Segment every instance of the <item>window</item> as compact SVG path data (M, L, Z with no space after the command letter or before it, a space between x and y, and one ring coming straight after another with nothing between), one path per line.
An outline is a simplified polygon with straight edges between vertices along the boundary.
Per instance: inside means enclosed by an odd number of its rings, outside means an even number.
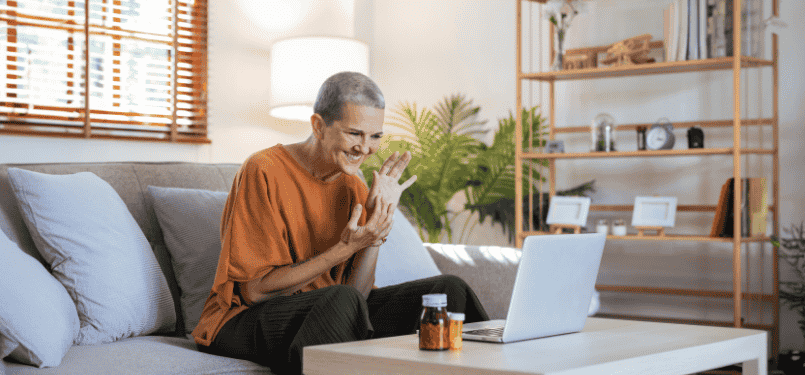
M207 0L0 0L0 58L4 63L0 86L0 134L10 134L88 138L143 140L194 143L208 143L206 113L207 51Z

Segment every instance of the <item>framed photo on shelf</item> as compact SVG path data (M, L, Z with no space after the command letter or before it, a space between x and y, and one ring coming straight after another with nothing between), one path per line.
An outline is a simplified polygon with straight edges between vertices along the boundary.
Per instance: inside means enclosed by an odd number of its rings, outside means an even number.
M675 223L675 216L677 205L677 197L639 197L635 197L634 208L632 218L632 227L674 227Z
M554 196L550 201L548 213L546 220L547 224L573 225L582 226L586 225L587 218L591 201L590 197L576 197Z

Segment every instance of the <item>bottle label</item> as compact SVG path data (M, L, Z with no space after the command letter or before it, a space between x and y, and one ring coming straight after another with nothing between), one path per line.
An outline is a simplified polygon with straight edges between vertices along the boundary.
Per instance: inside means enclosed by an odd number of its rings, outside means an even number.
M443 324L422 323L420 326L420 349L429 350L445 350L449 348L449 329Z

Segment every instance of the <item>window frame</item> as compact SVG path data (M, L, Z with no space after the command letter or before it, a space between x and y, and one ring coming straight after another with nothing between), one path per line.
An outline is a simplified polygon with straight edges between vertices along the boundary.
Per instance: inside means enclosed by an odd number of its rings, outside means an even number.
M84 0L83 24L55 17L49 18L17 11L21 0L8 0L0 10L0 22L7 26L5 52L7 61L3 68L6 81L0 89L0 135L17 135L93 139L105 139L179 143L209 144L207 113L207 29L208 0L163 0L170 8L165 24L168 30L163 35L134 30L135 24L128 30L120 26L125 15L114 17L122 12L124 0ZM112 88L95 89L92 67L94 54L90 43L99 39L112 42L111 53L119 57L125 41L137 40L168 45L167 52L170 69L164 69L170 82L169 87L159 89L169 92L170 99L159 105L163 110L161 114L113 110L119 103L100 108L93 105L92 93L113 94L114 100L122 101L121 96L125 91L121 75L122 59L113 60L112 64L104 63L106 81L112 79ZM7 83L22 79L17 58L9 55L20 55L17 29L22 26L36 28L58 29L83 35L83 52L77 43L71 45L72 36L68 37L65 52L69 56L64 62L70 68L72 59L83 59L83 70L78 77L68 70L65 95L83 91L83 105L64 107L49 107L31 98L27 102L16 100L18 83ZM74 17L76 12L80 12L80 1L67 1L67 18ZM92 17L98 14L92 7L102 8L102 26ZM70 115L50 116L48 111L66 113ZM28 63L28 83L30 87L30 63ZM29 114L32 108L38 110L37 114ZM28 47L28 61L33 58Z

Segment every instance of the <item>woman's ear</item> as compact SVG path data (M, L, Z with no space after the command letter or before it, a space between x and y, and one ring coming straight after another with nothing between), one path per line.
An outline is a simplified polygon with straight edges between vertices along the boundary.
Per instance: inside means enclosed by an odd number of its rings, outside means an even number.
M320 114L314 113L310 118L313 134L317 139L322 140L324 135L324 129L326 126L324 119L322 118Z

